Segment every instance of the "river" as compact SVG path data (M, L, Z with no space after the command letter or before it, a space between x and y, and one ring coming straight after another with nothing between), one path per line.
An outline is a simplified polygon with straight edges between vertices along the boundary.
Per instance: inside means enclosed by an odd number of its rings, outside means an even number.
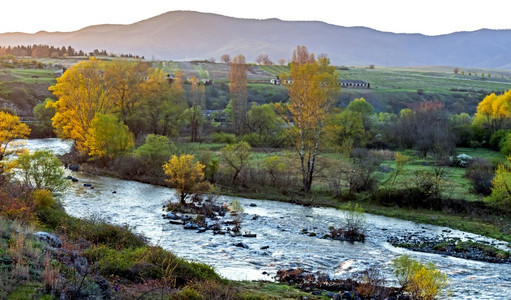
M511 299L511 266L507 264L498 264L474 261L435 254L422 253L394 247L385 241L390 234L419 232L423 235L470 238L502 246L506 243L465 232L370 214L366 214L366 243L353 243L322 239L329 226L339 227L342 223L344 212L336 209L308 207L280 202L237 198L244 208L242 230L257 234L257 238L232 237L228 235L214 235L209 231L200 234L192 230L184 230L182 226L169 224L168 220L162 218L162 206L170 200L177 201L175 191L169 188L112 178L73 172L72 175L78 179L61 200L68 214L82 218L95 217L116 224L127 224L136 232L145 235L151 244L160 246L184 258L212 265L219 274L231 280L271 280L278 269L300 267L329 274L333 277L345 278L371 267L379 268L391 284L395 283L390 266L391 260L405 253L422 262L433 262L449 277L452 296L458 299ZM43 148L56 149L61 153L71 146L57 139L28 140L25 146L30 150ZM233 197L219 196L215 201L231 203ZM313 237L302 233L303 228L318 235ZM239 241L249 245L248 249L235 246ZM83 183L90 183L95 188L85 187Z

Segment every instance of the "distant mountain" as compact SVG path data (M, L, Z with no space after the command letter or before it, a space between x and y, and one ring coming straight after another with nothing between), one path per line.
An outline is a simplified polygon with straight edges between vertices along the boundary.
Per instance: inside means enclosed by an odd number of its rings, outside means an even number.
M185 11L173 11L129 25L99 25L87 27L74 32L39 32L35 34L15 33L0 34L0 45L14 45L47 44L58 46L70 46L87 51L102 49L115 53L129 53L142 55L147 58L181 60L217 58L226 53L232 56L244 54L248 61L254 61L259 54L268 54L274 62L281 58L289 59L297 45L306 45L310 51L317 54L327 53L334 65L389 65L400 66L423 65L442 65L466 67L497 68L511 68L511 30L493 30L483 29L471 32L460 32L436 36L427 36L419 34L398 34L379 31L363 27L343 27L315 21L284 21L276 19L257 20L232 18L214 14Z

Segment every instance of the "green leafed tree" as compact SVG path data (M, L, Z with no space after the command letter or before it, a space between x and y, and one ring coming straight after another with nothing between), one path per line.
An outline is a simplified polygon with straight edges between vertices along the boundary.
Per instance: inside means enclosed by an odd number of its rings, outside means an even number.
M170 139L166 136L150 134L145 138L145 143L136 149L134 153L135 156L141 158L144 163L148 169L155 172L161 170L161 166L170 158L172 154L176 152L176 148Z
M33 153L25 152L19 155L15 162L16 169L23 183L28 187L38 189L45 189L50 191L54 194L62 193L68 186L69 182L64 176L65 172L59 159L51 152L47 150L40 150Z
M246 166L251 155L251 149L250 145L246 142L240 142L236 144L230 144L221 149L221 154L224 162L229 168L233 170L232 184L234 184L238 176Z

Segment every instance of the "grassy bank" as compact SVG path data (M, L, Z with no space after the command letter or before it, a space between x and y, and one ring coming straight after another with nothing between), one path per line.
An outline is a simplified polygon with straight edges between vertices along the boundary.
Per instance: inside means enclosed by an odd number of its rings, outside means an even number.
M22 201L25 206L23 210L11 210L9 216L2 210L0 218L0 299L83 299L87 298L132 299L296 299L306 295L311 299L317 299L290 286L267 282L231 282L221 278L211 267L204 264L186 261L159 247L148 245L142 236L134 234L129 228L108 224L100 220L84 220L69 216L56 204L41 206L29 205L30 199L15 199L9 198L10 204L19 206ZM54 241L46 242L35 237L37 231L49 232L59 240L58 245Z

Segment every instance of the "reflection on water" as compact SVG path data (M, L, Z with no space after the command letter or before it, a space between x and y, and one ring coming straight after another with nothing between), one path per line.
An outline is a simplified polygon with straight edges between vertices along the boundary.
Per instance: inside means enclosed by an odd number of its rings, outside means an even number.
M386 278L394 278L389 266L392 259L402 254L408 254L423 262L435 262L441 270L449 275L453 295L457 298L502 299L511 294L510 266L473 261L434 254L418 253L394 247L386 242L388 235L412 231L427 235L442 235L498 242L475 235L454 230L448 233L442 232L445 228L367 214L367 238L365 243L352 243L321 239L331 225L337 226L341 223L342 211L330 208L315 208L264 200L238 199L244 208L242 230L258 234L256 238L231 237L227 235L214 235L210 232L201 233L185 230L181 226L169 224L162 216L162 206L171 199L178 201L173 189L106 177L72 173L81 181L74 183L62 200L67 212L77 217L97 216L116 224L128 224L134 231L144 234L152 244L157 244L179 256L211 265L224 277L236 280L272 279L265 272L274 276L277 270L283 268L301 267L324 272L337 277L345 278L371 267L381 269ZM317 237L310 237L301 233L302 229L317 233ZM234 246L239 242L247 243L249 250ZM220 196L218 202L230 202L233 198ZM95 189L84 187L82 183L91 183ZM255 203L257 207L251 207L250 203Z

